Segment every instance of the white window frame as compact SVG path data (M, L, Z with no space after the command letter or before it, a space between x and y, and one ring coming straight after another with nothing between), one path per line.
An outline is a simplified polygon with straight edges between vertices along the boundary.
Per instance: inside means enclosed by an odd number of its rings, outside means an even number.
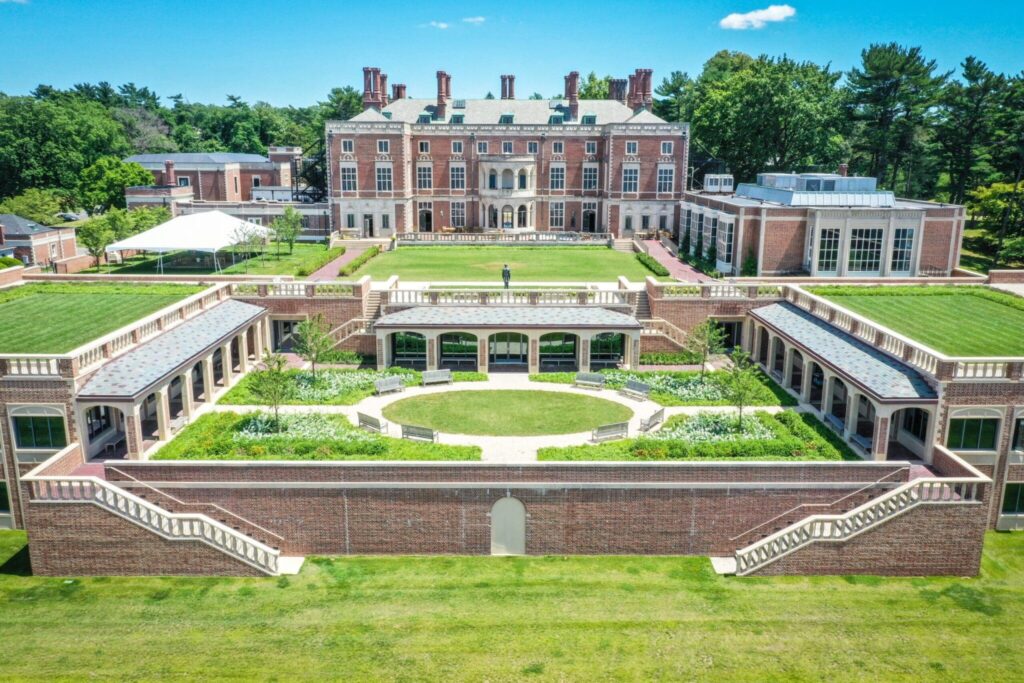
M341 149L342 153L350 154L354 153L354 139L343 139L341 142Z
M554 190L565 190L565 185L566 169L564 164L554 164L550 167L549 176L549 189Z
M177 176L177 187L191 187L191 180L189 176Z
M390 141L385 139L378 139L377 142L377 154L390 154Z
M513 154L513 149L514 149L512 141L502 141L501 146L502 144L502 154L509 154L509 155Z
M341 164L339 175L341 192L354 192L358 191L358 172L356 164ZM346 187L347 183L351 186ZM350 178L346 177L350 174Z
M466 224L466 203L461 201L456 202L452 202L450 206L451 220L451 227L456 228L464 228Z
M659 166L657 170L657 180L656 189L657 193L672 193L674 190L675 176L675 166ZM663 177L667 172L667 178Z
M565 206L564 202L549 202L549 228L564 228L564 224Z
M451 150L452 154L463 154L463 140L453 140L451 143Z
M459 164L450 166L449 173L449 183L450 189L457 190L466 190L466 170L464 165Z
M257 188L261 187L262 177L257 175L251 177L251 188Z
M539 143L536 141L527 141L527 154L537 154L539 151Z
M385 165L376 165L375 172L375 186L377 192L393 192L394 182L394 177L393 170L390 164ZM382 188L382 184L387 186Z
M625 146L625 155L631 155L636 156L638 153L638 141L626 141Z
M582 188L584 191L591 190L597 190L599 186L599 167L595 164L584 164L582 175Z
M432 190L433 186L432 182L433 178L433 169L431 165L427 164L418 164L416 167L416 184L417 190Z
M477 141L477 154L488 154L488 141Z
M916 229L912 227L895 227L893 230L892 245L890 257L890 273L910 273L913 268L913 257L916 235ZM897 267L903 265L907 267Z
M564 141L552 141L552 154L564 154Z
M586 140L585 143L585 154L590 155L597 155L597 142L593 140Z
M427 140L419 140L418 143L419 154L430 154L430 142Z
M639 167L634 165L629 165L622 168L622 178L621 189L622 193L639 193Z
M880 227L870 227L861 228L851 228L848 240L847 261L847 273L871 273L880 272L882 265L882 260L885 254L885 229ZM854 259L858 258L856 265L861 266L870 262L861 255L867 253L875 254L873 248L869 251L865 246L860 245L869 244L873 247L877 244L877 258L873 258L877 263L876 268L854 268ZM871 237L865 233L874 233ZM855 241L860 243L855 247Z
M662 141L660 147L662 155L673 155L673 141Z

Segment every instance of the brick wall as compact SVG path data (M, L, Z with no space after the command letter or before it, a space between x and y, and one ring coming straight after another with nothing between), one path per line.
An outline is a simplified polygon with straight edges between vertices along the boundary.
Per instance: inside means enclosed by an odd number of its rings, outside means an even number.
M12 284L22 280L25 269L23 266L12 266L0 270L0 287Z

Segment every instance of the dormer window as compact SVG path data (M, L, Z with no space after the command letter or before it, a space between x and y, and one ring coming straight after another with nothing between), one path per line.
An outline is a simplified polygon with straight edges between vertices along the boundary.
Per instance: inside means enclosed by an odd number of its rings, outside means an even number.
M464 124L464 114L452 114L450 122L453 124Z
M509 125L513 124L514 120L514 115L511 113L504 113L500 115L499 124Z
M596 115L592 114L586 114L581 117L581 125L596 125L597 121Z
M418 118L417 123L420 124L430 124L432 119L431 115L428 113L421 113Z

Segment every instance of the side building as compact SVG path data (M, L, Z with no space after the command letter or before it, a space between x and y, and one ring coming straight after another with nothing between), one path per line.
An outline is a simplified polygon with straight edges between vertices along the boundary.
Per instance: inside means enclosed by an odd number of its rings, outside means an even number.
M347 121L331 121L326 124L330 208L334 230L357 230L363 237L387 237L399 232L477 231L489 229L606 232L627 238L638 232L677 230L680 202L687 178L688 125L664 121L652 113L652 70L639 69L627 79L613 79L608 100L580 100L578 71L566 75L563 98L519 101L515 96L515 76L503 75L500 99L453 99L450 74L438 70L436 98L407 98L404 84L395 84L388 99L386 75L371 67L364 68L364 112Z

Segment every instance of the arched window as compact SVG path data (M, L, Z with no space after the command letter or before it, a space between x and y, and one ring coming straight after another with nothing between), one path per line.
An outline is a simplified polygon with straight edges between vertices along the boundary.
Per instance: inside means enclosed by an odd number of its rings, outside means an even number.
M488 189L497 189L497 172L492 169L489 174Z
M518 178L518 187L521 191L527 189L527 184L528 178L527 173L525 169L519 171Z
M522 228L527 227L528 221L528 214L527 209L525 205L519 205L517 212L517 227Z

